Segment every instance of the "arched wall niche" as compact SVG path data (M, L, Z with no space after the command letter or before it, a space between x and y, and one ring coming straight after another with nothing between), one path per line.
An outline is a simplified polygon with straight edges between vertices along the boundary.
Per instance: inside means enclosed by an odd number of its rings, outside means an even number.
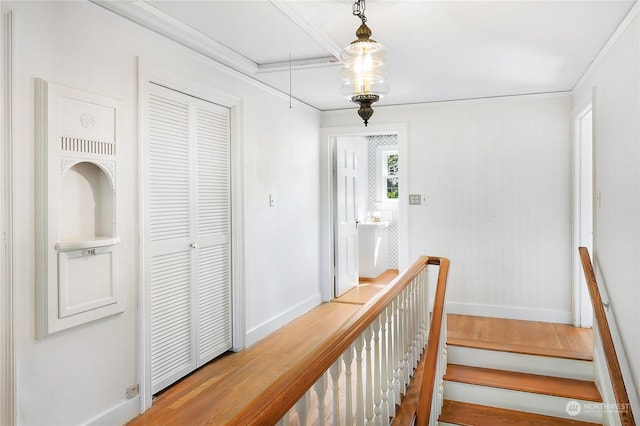
M63 174L61 184L59 208L60 226L60 241L72 241L93 240L115 236L115 189L112 179L101 165L87 161L82 161L74 164Z

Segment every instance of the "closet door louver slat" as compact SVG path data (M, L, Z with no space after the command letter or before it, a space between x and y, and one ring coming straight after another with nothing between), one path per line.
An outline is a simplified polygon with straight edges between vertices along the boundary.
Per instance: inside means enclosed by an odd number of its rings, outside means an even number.
M230 142L229 109L210 103L149 83L145 120L145 220L147 224L145 234L145 267L150 293L150 352L152 393L156 393L188 373L232 347L231 308L230 168L229 164Z
M199 303L198 362L204 363L231 347L231 314L230 269L230 229L229 126L229 109L205 102L196 102L197 174L197 213L199 249L198 256L198 299Z
M149 275L151 291L150 304L151 376L152 392L157 392L183 375L195 368L195 358L192 353L193 339L193 330L191 306L192 295L191 284L192 254L187 242L192 238L190 203L190 136L189 103L151 92L148 102L148 198L148 223L150 244Z

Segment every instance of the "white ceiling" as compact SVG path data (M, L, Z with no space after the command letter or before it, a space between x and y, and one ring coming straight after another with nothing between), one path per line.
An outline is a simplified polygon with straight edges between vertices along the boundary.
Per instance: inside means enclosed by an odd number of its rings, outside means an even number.
M369 0L366 4L367 23L373 32L373 38L387 47L390 91L377 105L388 105L524 94L569 91L573 88L634 4L634 0L579 1L521 0L483 1ZM292 96L321 110L354 108L341 94L340 64L336 58L342 48L353 40L360 21L351 14L352 0L291 0L109 1L95 0L100 5L200 52L287 94L290 87Z

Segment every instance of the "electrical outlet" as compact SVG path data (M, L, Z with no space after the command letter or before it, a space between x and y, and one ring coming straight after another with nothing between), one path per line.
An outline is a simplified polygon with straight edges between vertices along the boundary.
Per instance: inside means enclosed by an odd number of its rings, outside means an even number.
M126 392L126 398L129 399L130 399L138 395L139 391L139 387L138 384L137 384L127 387Z
M409 194L409 205L421 205L422 203L422 195L420 194Z

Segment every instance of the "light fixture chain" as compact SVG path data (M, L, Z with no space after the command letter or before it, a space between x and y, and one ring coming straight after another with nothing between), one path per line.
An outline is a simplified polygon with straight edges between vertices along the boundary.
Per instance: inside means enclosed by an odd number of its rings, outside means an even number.
M366 7L365 0L356 0L353 5L353 14L354 16L358 16L361 20L363 24L365 23L367 19L365 15L365 11Z

